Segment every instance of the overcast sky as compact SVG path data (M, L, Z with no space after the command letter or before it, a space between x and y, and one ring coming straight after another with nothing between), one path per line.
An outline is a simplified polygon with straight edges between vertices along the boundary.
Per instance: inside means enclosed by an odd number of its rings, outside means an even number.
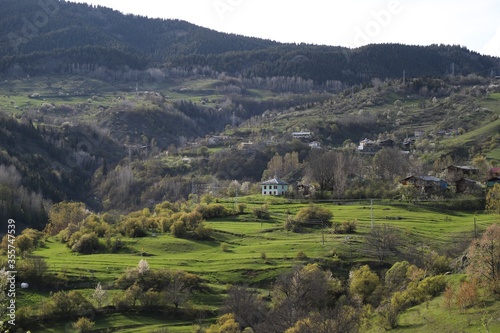
M483 54L500 56L500 1L496 0L328 0L188 0L169 1L149 0L132 1L116 0L79 0L73 2L82 2L110 7L125 13L131 13L154 18L165 18L180 19L219 31L270 39L282 42L321 44L339 46L356 47L371 43L398 43L418 45L443 44L458 44Z

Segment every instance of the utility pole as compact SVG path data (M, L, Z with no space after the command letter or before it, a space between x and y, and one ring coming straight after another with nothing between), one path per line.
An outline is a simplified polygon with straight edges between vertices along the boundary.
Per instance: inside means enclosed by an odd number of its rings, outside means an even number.
M406 70L403 70L403 86L406 85Z

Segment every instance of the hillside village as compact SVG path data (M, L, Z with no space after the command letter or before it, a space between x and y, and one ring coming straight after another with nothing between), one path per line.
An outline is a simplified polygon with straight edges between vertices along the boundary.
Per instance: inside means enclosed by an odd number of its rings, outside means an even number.
M9 333L124 332L269 333L500 332L500 222L500 59L477 53L459 45L434 45L372 44L357 48L288 43L221 33L178 20L153 19L121 13L104 7L54 0L3 0L0 21L0 63L0 233L0 331ZM18 39L14 51L11 41L34 26L38 33Z

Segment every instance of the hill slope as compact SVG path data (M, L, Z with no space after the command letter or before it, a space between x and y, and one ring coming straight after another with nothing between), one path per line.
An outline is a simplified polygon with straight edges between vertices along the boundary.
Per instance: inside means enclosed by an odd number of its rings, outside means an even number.
M335 80L347 83L364 82L374 78L399 78L406 69L409 77L450 74L453 63L456 74L480 73L484 75L498 74L499 59L478 54L458 46L435 46L423 47L392 44L382 45L371 45L353 50L339 47L288 44L218 32L182 21L153 19L131 15L124 15L111 9L53 0L40 1L30 0L3 0L0 16L0 71L4 73L29 75L68 72L85 69L92 72L101 67L113 70L135 69L140 70L160 66L177 67L188 69L207 67L217 71L243 75L247 77L296 76L322 83Z

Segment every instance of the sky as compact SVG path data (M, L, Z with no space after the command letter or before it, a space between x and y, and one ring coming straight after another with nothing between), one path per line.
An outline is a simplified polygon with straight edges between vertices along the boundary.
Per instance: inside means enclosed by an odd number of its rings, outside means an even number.
M500 1L496 0L309 0L181 0L174 1L158 0L125 1L121 0L76 0L72 2L81 2L113 8L127 14L135 14L155 18L179 19L218 31L268 39L283 42L344 46L353 48L372 43L398 43L416 45L445 44L461 45L479 53L500 57Z

